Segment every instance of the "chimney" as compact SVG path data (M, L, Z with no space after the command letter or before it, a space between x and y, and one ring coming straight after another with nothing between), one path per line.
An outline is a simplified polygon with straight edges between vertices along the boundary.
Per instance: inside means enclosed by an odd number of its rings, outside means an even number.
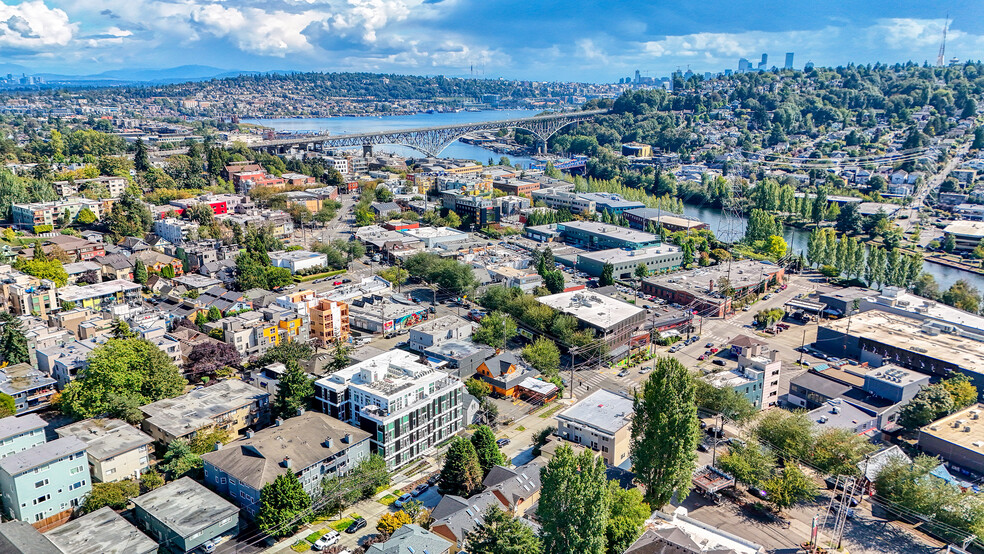
M281 418L276 418L275 422L275 426L280 427L278 426L282 426L283 422L283 419Z
M282 464L285 468L290 469L292 468L292 462L289 456L285 456L283 461Z
M216 442L214 445L214 450L217 451L222 449L223 445L223 443L221 442Z
M254 434L254 431L251 429L247 429L245 435L246 438L249 439L253 438Z
M326 437L326 438L323 442L324 447L331 449L333 445L333 442L331 437Z
M348 444L351 442L352 437L351 433L345 433L342 440L343 443Z
M712 278L710 281L709 279L709 285L708 292L713 292L714 290L714 283Z

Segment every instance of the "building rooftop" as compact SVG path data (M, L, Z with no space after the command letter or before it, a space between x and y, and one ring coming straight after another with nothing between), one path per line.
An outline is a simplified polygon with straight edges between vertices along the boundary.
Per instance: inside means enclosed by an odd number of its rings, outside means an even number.
M822 429L826 427L848 429L855 431L863 423L873 421L874 416L841 398L835 398L827 401L824 405L809 412L806 416Z
M413 326L410 330L432 334L437 333L472 325L469 321L457 316L449 315L426 321L426 322Z
M628 209L644 207L644 203L637 201L626 200L618 194L602 192L594 192L592 193L579 193L578 196L584 199L594 201L596 205L605 206L617 209Z
M896 287L886 287L881 294L873 291L865 298L860 307L865 311L874 309L886 311L893 310L910 314L913 319L933 319L945 324L954 324L984 335L984 317L938 302L913 294Z
M790 382L791 386L795 385L816 393L828 398L833 398L841 396L850 390L851 386L834 381L812 372L806 372L794 378Z
M400 230L399 233L420 239L431 239L443 237L457 237L464 238L468 237L467 233L448 227L419 227L419 228Z
M50 531L44 535L63 552L75 554L148 554L157 552L158 543L148 537L109 507L107 506L70 521Z
M867 372L862 380L871 379L891 384L897 387L905 387L912 384L926 382L928 385L929 375L903 368L893 364L888 364L875 368Z
M944 228L943 233L963 236L978 237L984 237L984 222L980 221L966 221L962 220L951 223Z
M722 554L764 554L767 550L762 546L687 516L687 510L682 507L676 509L672 515L655 510L644 525L644 532L624 554L650 554L667 551L691 553ZM670 549L657 549L656 545L669 543Z
M984 404L977 403L927 425L920 429L920 436L925 434L978 453L984 455L984 420L981 416L984 412Z
M73 436L84 442L87 446L88 454L98 460L104 460L153 442L152 438L133 426L121 420L115 419L89 419L81 421L56 429L57 434L62 437Z
M604 329L608 329L628 319L645 313L644 309L635 306L609 297L585 291L572 291L536 298L539 302L566 314L572 315L586 323Z
M19 474L57 459L86 449L85 443L74 437L64 437L8 456L0 460L0 469L12 476Z
M402 527L394 532L386 542L372 544L366 551L366 554L391 554L424 553L439 554L449 549L453 545L442 537L413 524L409 524Z
M47 424L41 417L34 413L18 416L10 416L0 419L0 440L15 436L32 430L45 428Z
M55 384L56 380L26 363L22 363L0 368L0 391L11 396L15 396L20 393L38 388Z
M57 547L29 523L19 520L12 520L0 524L0 552L7 554L65 554L62 550Z
M221 449L202 455L204 460L256 490L259 490L289 470L282 465L284 458L290 458L295 473L335 455L353 445L370 438L370 434L322 413L308 411L298 416L285 420L280 424L256 432L252 438L240 439L225 445Z
M118 280L106 281L84 286L68 285L58 289L58 296L60 301L65 302L80 302L89 299L127 292L136 292L141 289L141 285L126 280L116 279Z
M757 285L781 268L775 264L751 260L741 260L739 261L648 278L646 282L665 288L686 290L695 296L708 298L713 297L719 298L718 287L718 281L723 277L728 279L732 288L739 289Z
M850 323L850 334L919 353L926 356L957 365L961 370L976 373L984 373L984 342L953 334L936 332L921 325L919 321L886 312L871 310L847 318L831 321L824 325L828 328L845 334Z
M238 516L240 509L197 482L188 477L182 478L133 499L133 503L172 530L185 538L224 519Z
M563 419L585 424L607 432L613 434L629 424L634 411L633 400L606 390L601 389L591 394L557 415L557 419Z
M320 258L324 257L326 255L315 252L304 250L296 250L294 251L273 251L268 253L271 259L286 260L297 262Z
M607 263L616 264L626 262L630 262L635 259L643 259L647 257L671 254L680 252L680 248L676 246L668 244L661 244L661 245L642 248L634 250L612 249L581 253L579 257L596 261L600 263Z
M170 435L178 437L186 435L200 428L214 423L214 418L270 396L267 392L235 379L229 379L175 398L159 400L140 408L147 418L145 422L160 428Z
M646 244L658 241L660 239L656 235L623 227L616 225L593 221L572 221L558 224L557 229L562 230L567 229L571 229L593 234L603 235L621 240L627 243Z
M746 376L741 370L735 369L707 375L704 379L710 384L716 388L733 388L757 382L756 380Z

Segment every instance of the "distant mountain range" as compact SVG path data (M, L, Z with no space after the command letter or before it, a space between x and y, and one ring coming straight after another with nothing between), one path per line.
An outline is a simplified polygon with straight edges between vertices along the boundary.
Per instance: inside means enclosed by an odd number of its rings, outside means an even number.
M266 72L233 70L201 65L186 65L163 69L135 68L111 70L96 74L84 75L71 75L51 73L34 73L28 68L14 64L0 64L0 75L11 73L17 76L25 74L43 78L47 83L78 84L83 84L173 83L231 77L246 74L257 74Z

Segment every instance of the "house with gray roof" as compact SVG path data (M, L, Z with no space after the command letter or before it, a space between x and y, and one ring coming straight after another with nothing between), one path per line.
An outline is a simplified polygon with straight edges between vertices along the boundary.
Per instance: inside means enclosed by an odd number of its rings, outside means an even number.
M489 506L494 505L506 511L506 508L493 492L486 491L467 499L453 495L445 495L431 513L434 518L430 531L454 543L457 549L465 549L466 536L484 520L484 515Z
M95 481L104 482L112 482L128 479L137 479L150 468L153 455L152 438L135 427L121 420L115 419L87 419L56 429L56 433L61 437L73 436L87 444L87 453L91 474Z
M322 479L345 475L370 455L370 434L325 414L316 412L305 412L301 415L285 420L279 420L276 425L254 433L248 431L246 438L232 442L202 456L204 463L205 482L210 487L235 501L250 517L255 517L259 507L260 490L279 476L291 472L297 475L306 492L313 497L319 493Z
M51 398L56 393L55 380L25 362L0 368L0 391L14 398L16 407L17 415L40 410L50 406Z
M16 520L0 523L0 552L7 554L65 554L58 548L47 538L27 522Z
M0 459L16 453L21 452L42 444L46 442L44 429L47 424L38 414L26 414L21 416L11 416L0 419Z
M42 531L55 527L65 522L91 490L91 480L86 459L86 444L75 437L65 437L12 454L0 459L0 493L5 517L29 522Z
M633 399L605 390L597 390L556 416L558 423L556 434L566 440L600 452L607 463L612 466L620 466L627 461L629 453L631 419L634 412Z
M190 478L184 477L133 499L135 507L133 512L138 524L151 537L173 552L182 553L190 552L202 545L223 536L236 534L239 529L239 508Z
M522 517L539 500L541 489L540 470L545 464L540 461L535 460L529 463L514 469L504 466L494 466L482 482L487 491L493 493L506 508L504 508L518 517Z
M107 506L73 520L45 533L44 537L64 554L155 554L158 549L158 543L148 537L109 507Z
M402 527L394 532L386 542L373 544L366 550L366 554L401 554L414 553L449 554L453 545L442 537L424 529L414 523Z

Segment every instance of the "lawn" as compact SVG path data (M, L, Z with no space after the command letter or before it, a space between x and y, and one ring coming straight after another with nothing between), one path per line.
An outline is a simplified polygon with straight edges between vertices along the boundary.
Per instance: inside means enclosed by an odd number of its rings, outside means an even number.
M553 407L552 407L538 416L541 418L546 419L552 416L557 412L565 406L559 402L556 402Z
M345 517L338 521L330 524L331 528L339 532L343 532L350 525L351 525L354 519L350 517Z
M290 547L293 551L298 552L305 552L309 550L312 544L304 540L299 540Z
M322 528L322 530L318 530L308 535L305 539L309 542L313 543L316 541L328 531Z
M523 426L521 425L517 427L516 431L518 432L522 432L526 430L527 429Z
M379 498L379 502L386 506L390 506L396 501L398 497L393 494L389 494Z
M307 282L322 278L333 277L347 272L343 268L342 270L338 270L327 272L309 275L301 277L294 277L295 282Z

